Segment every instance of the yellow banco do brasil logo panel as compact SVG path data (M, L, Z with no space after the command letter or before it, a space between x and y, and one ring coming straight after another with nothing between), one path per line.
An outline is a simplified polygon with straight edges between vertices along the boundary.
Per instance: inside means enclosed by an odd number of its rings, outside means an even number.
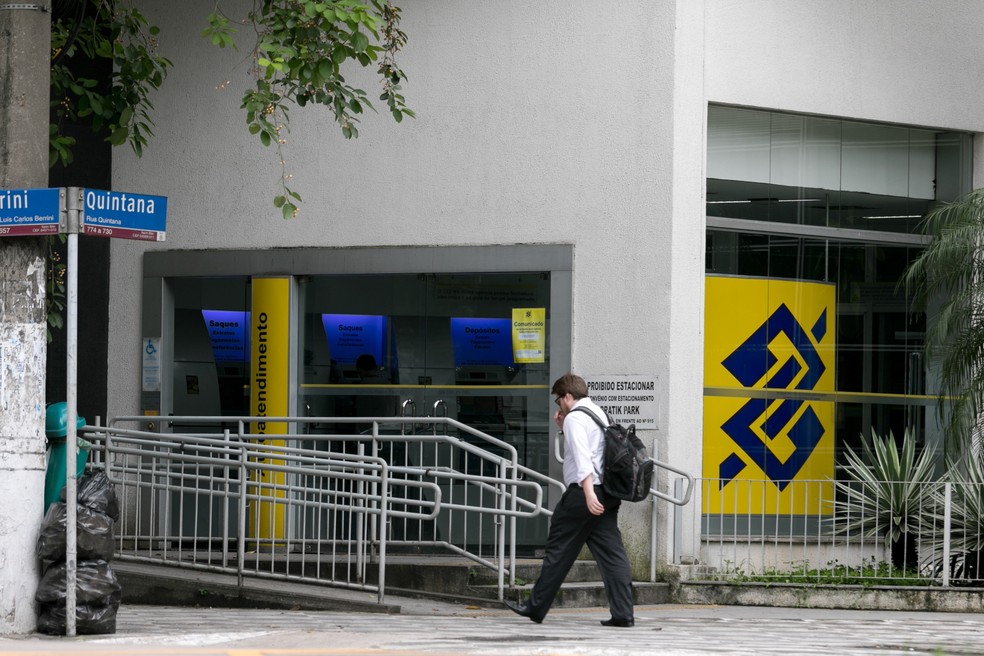
M704 491L705 513L731 512L771 514L829 514L834 470L834 401L824 399L824 393L834 393L836 290L834 284L733 277L707 276L706 281L705 329L703 478L719 482ZM806 488L796 481L825 481Z

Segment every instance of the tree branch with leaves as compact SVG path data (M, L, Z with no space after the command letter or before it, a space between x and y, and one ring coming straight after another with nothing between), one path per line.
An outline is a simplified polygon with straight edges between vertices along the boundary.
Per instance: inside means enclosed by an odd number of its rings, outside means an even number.
M400 26L400 9L390 2L379 0L360 2L352 0L321 1L313 0L259 0L243 19L235 21L222 12L219 2L209 17L209 25L202 33L214 46L235 48L236 25L249 25L255 33L252 56L255 85L243 94L241 106L246 112L248 131L259 138L263 146L275 146L281 168L281 192L273 201L286 218L296 217L302 197L290 187L284 152L289 125L290 108L319 104L330 111L345 138L357 138L359 118L366 108L376 111L365 91L346 82L342 69L348 61L366 67L376 63L382 89L380 97L397 123L415 114L407 106L402 91L405 75L396 62L396 56L408 40Z
M161 87L173 63L157 53L157 28L130 2L122 0L79 0L77 13L73 16L58 17L52 24L51 102L54 121L50 126L49 148L51 165L58 163L66 165L72 162L75 139L63 133L63 123L88 122L94 131L107 133L106 139L114 146L128 143L139 157L153 134L151 93ZM78 55L94 60L105 60L110 64L111 72L108 80L77 76L68 62Z

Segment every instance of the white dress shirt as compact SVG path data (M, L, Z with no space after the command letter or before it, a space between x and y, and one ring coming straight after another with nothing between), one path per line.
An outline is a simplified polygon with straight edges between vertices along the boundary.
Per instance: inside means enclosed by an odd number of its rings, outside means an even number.
M592 418L581 411L567 413L563 423L564 447L564 461L563 465L564 481L566 485L579 485L591 473L594 477L594 485L600 485L602 481L604 444L604 434ZM603 424L607 425L606 413L587 396L575 402L574 407L582 407L594 413Z

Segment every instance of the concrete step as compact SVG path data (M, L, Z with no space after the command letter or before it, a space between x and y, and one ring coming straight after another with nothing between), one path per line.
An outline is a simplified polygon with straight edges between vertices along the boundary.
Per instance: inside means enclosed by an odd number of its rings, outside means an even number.
M117 575L123 585L125 601L132 603L169 603L177 605L205 604L227 606L330 608L335 609L359 607L376 612L395 612L390 608L373 603L370 593L336 594L324 586L256 578L246 575L243 588L230 583L229 575L167 566L115 561L119 563ZM412 598L494 607L499 605L496 572L458 556L396 556L387 562L386 593ZM586 560L574 563L558 594L554 606L572 608L607 606L607 598L596 563ZM541 561L537 559L517 561L515 584L510 587L506 576L505 599L520 600L527 598L540 573ZM633 586L636 603L645 605L667 603L671 597L667 583L634 582ZM273 559L271 570L316 578L319 572L309 564ZM376 567L369 567L370 585L375 582ZM321 574L327 573L322 565Z
M603 583L599 582L564 582L554 602L552 607L567 608L608 607L608 602ZM633 595L636 605L648 605L668 603L670 599L670 586L664 582L633 582ZM506 589L505 594L508 600L523 601L530 595L533 585L529 584ZM497 591L496 587L489 586L483 590L472 589L494 597Z
M457 600L483 606L498 605L497 573L470 563L444 559L429 562L425 557L414 563L395 563L387 565L387 589L398 593L444 600ZM607 607L607 597L596 562L587 560L575 561L554 603L557 608ZM506 577L505 599L522 600L528 596L540 574L541 560L523 560L516 564L516 584L510 588ZM662 582L633 582L635 602L644 605L666 603L670 600L669 584Z

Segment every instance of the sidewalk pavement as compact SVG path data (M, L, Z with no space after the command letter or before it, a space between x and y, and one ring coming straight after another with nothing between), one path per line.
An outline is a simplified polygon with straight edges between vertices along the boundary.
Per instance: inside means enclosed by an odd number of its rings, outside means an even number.
M116 634L68 638L37 635L0 637L0 654L107 656L320 656L358 654L401 656L424 654L510 656L528 655L577 656L735 654L935 655L963 656L984 654L984 614L878 611L853 611L762 607L663 605L637 607L634 628L605 628L598 623L609 616L606 609L554 609L539 626L506 610L473 607L423 600L399 599L400 614L297 610L274 610L125 605L119 609Z

